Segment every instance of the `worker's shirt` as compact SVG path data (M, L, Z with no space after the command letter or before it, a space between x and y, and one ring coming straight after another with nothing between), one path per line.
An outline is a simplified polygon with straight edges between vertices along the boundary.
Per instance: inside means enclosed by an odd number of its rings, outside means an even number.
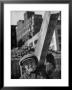
M53 69L53 65L51 63L47 62L46 65L46 72L49 73L47 72Z

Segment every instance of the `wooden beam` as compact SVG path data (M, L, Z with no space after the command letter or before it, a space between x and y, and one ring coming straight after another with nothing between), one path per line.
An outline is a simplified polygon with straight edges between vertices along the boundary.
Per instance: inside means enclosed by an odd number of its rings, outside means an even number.
M45 60L48 50L49 46L51 42L54 30L56 26L57 21L59 14L59 13L55 14L52 14L50 17L49 25L48 26L47 31L44 42L41 54L40 59L40 63L43 64Z

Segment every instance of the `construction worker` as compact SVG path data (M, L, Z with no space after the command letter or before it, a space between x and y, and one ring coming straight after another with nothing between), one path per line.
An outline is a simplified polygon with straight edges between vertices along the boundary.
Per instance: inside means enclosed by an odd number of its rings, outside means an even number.
M55 69L56 65L55 67L55 61L54 56L50 53L51 54L47 54L46 59L44 65L45 63L46 69L46 75L47 73L46 78L48 78L49 79L52 73Z

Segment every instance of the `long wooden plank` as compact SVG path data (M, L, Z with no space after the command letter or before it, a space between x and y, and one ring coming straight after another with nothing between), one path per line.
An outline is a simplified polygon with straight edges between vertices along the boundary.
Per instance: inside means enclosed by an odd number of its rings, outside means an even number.
M49 46L50 45L53 34L54 30L56 26L57 21L59 14L59 13L55 14L52 14L50 17L50 21L48 26L47 31L44 42L41 54L40 59L40 63L43 64L45 60L48 50Z
M39 62L40 60L40 58L43 46L45 38L47 31L48 26L50 18L50 12L48 11L46 12L45 12L43 20L39 34L39 37L38 42L35 49L35 54L37 57Z

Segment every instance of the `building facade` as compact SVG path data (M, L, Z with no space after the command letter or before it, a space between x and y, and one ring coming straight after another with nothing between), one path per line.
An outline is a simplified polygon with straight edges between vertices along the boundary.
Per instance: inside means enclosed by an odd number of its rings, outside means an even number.
M17 43L16 32L16 25L11 25L11 49L12 49L16 47L17 47Z
M16 33L17 37L17 41L18 45L21 43L23 43L24 44L27 40L31 38L37 33L41 30L40 29L42 22L42 15L38 15L33 12L29 12L31 11L27 12L24 14L24 20L20 20L17 22Z

